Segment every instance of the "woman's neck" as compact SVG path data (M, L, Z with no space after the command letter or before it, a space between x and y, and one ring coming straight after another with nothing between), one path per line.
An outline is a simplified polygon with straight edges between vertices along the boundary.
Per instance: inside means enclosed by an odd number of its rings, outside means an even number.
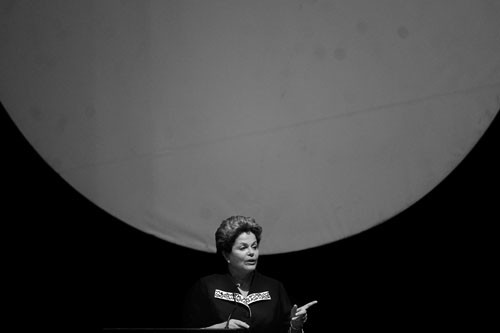
M229 272L235 284L241 286L239 287L244 287L244 286L248 288L250 284L253 275L253 271L251 272L243 272L245 273L239 272L234 270L229 267Z

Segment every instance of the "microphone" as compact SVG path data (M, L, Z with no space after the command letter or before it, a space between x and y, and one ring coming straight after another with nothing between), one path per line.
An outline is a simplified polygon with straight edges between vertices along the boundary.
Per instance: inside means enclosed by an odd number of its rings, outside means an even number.
M233 300L235 304L231 312L230 313L226 322L225 329L228 329L229 327L229 323L232 316L237 307L238 304L237 303L235 295L235 292L233 292ZM237 283L236 286L238 288L240 288L241 284L239 283Z

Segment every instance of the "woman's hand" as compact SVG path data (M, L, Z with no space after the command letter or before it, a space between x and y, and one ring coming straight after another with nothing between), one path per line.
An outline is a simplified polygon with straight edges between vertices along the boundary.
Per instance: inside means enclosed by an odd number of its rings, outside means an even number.
M306 304L298 308L296 304L292 307L290 317L291 319L290 324L292 329L297 330L301 330L304 324L307 320L307 309L313 305L317 303L317 301L313 301L311 302Z
M226 321L221 323L216 324L205 328L208 329L212 328L223 329L227 327L225 326L228 325L227 328L231 329L244 328L249 328L249 325L246 323L240 320L236 319L230 319L228 324Z
M250 326L246 323L240 320L236 319L230 319L229 323L228 328L247 328L247 330ZM227 323L224 323L224 328L226 324Z

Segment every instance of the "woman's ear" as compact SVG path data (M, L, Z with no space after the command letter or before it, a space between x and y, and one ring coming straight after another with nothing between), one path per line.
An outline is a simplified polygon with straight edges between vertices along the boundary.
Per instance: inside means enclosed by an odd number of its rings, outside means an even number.
M223 252L222 253L222 254L227 263L229 263L230 262L229 257L229 255L227 253Z

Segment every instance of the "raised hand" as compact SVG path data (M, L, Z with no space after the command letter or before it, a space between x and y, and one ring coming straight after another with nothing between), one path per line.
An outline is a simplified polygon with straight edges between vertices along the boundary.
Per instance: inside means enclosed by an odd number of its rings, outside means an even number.
M307 309L312 306L319 302L315 301L317 300L310 302L298 308L296 304L292 307L290 317L291 322L290 323L293 329L300 330L302 329L303 325L307 320Z

